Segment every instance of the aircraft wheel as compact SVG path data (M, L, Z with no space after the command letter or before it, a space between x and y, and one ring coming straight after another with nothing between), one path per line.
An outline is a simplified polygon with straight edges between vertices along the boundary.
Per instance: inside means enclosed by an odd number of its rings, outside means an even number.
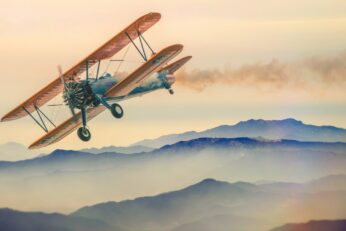
M172 96L174 93L173 89L169 89L169 92Z
M111 111L112 115L116 118L121 118L123 115L123 111L122 107L118 104L115 103L111 105Z
M81 140L87 142L85 141L89 141L91 139L91 135L90 131L86 128L82 127L80 127L77 132L78 135Z

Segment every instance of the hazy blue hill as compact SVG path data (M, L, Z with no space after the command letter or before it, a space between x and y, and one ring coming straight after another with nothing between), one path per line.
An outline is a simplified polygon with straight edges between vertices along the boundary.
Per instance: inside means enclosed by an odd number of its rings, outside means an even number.
M38 157L31 159L12 162L0 161L0 174L2 170L10 170L23 171L29 168L39 171L43 170L49 167L50 171L68 169L73 170L95 168L106 168L126 162L133 162L154 159L158 157L189 155L193 155L202 151L211 151L230 152L240 150L273 150L305 150L308 152L316 152L316 155L332 155L341 154L346 156L346 143L336 142L337 143L317 142L305 142L290 140L267 140L242 137L238 138L199 138L187 141L181 141L171 145L166 145L158 149L152 151L129 155L111 152L107 152L99 154L92 154L87 152L68 150L61 150L57 149L48 155Z
M346 219L342 220L313 220L306 223L292 224L287 224L273 229L270 231L345 231L346 229Z
M110 228L105 222L89 219L76 217L72 217L60 214L54 213L51 214L38 212L22 212L9 209L0 209L0 230L3 231L96 231L103 231L110 230Z
M110 146L99 148L92 148L80 150L80 151L85 152L96 154L104 153L106 152L110 153L110 152L114 153L131 154L138 153L149 152L153 150L153 148L137 145L132 146L124 147Z
M116 153L93 154L85 152L69 150L62 150L58 149L47 155L36 157L36 158L11 162L4 161L0 161L0 171L14 171L17 173L24 172L27 170L31 170L37 172L39 172L47 170L51 171L62 170L74 170L94 168L103 168L109 166L109 160L114 160L114 161L127 158L128 155Z
M289 182L306 181L326 175L335 174L346 174L346 143L306 142L287 140L271 140L247 138L199 138L194 140L183 141L148 152L128 155L129 154L109 153L93 154L79 151L57 150L48 155L28 160L13 162L0 162L0 184L7 186L1 188L3 206L27 210L26 204L18 203L22 201L31 201L29 209L70 212L87 204L94 204L101 201L120 200L139 197L143 195L155 195L162 192L170 191L206 178L212 178L223 179L227 181L249 181L254 182L258 180L285 181ZM50 194L51 200L41 203L46 191ZM282 193L283 186L278 187L278 193ZM18 195L17 191L26 192ZM16 195L15 199L10 195ZM292 186L290 191L294 191Z
M189 223L183 224L173 229L172 231L209 231L213 230L220 231L239 231L237 230L245 231L264 230L266 229L259 224L258 220L254 219L235 216L228 214L214 215L216 216L204 217L196 221L193 221Z
M345 190L346 192L346 175L344 174L338 174L336 175L331 175L327 176L311 181L307 183L307 186L312 189L318 188L319 189L323 188L323 190L334 191L341 190Z
M29 159L39 155L40 152L39 151L35 151L29 150L23 145L18 143L12 142L7 142L9 143L1 144L0 147L0 161L14 161L22 159Z
M268 148L272 149L279 148L295 148L304 149L324 151L332 151L336 153L342 153L346 155L346 143L338 142L308 142L292 140L268 140L253 138L241 137L239 138L199 138L191 140L185 141L181 141L171 145L166 145L156 150L155 152L187 152L192 150L197 151L210 148L215 149L249 149Z
M268 230L273 227L278 227L282 224L287 223L287 219L299 222L317 217L324 217L328 219L335 219L346 213L344 202L346 191L336 187L334 192L325 192L324 180L346 184L346 178L339 175L333 175L300 185L300 190L295 192L283 190L277 190L278 187L287 187L286 183L281 182L273 183L270 188L245 182L230 183L209 178L176 191L159 194L155 196L140 197L136 199L117 202L112 201L84 207L69 215L26 212L20 212L7 209L0 209L0 230L9 231L19 231L48 230L52 231L89 230L112 231L117 230L158 230L162 231L221 230ZM315 184L313 189L309 188L311 183ZM299 213L292 213L292 211L299 211Z
M272 184L273 187L265 187L243 182L229 183L212 179L206 179L198 183L179 190L148 197L143 197L132 200L117 202L107 202L81 208L70 215L74 216L101 220L125 229L134 230L139 227L143 230L173 230L177 231L192 230L267 230L273 226L273 220L284 223L291 209L295 210L299 208L302 213L305 211L307 215L300 214L290 215L289 219L309 219L309 216L328 217L339 216L345 212L346 208L342 204L346 191L326 192L323 184L318 188L319 179L313 182L317 185L312 192L309 183L300 185L300 190L295 192L283 190L278 192L277 187L285 185L281 182ZM328 176L330 181L340 181L337 176ZM346 182L346 176L343 181L344 186ZM328 214L333 210L333 215Z
M346 191L346 175L344 174L340 174L336 175L330 175L323 177L304 183L281 182L267 183L258 185L262 190L274 192L293 192L291 193L301 192L306 191L304 192L325 191Z
M172 144L180 141L184 141L204 137L220 137L224 138L245 137L261 137L267 139L285 139L305 141L314 141L337 142L346 142L346 129L339 128L331 126L318 126L305 124L302 122L294 119L274 120L255 120L251 119L251 120L240 122L234 125L224 125L203 131L199 132L192 131L179 134L166 135L155 139L147 139L136 143L133 145L143 145L149 147L160 147L168 144Z
M149 197L144 197L126 201L118 202L108 202L82 208L71 215L73 216L89 218L101 220L117 226L129 229L136 229L136 227L141 227L141 230L164 230L169 229L178 223L183 223L206 216L214 215L223 212L229 212L227 206L235 202L239 203L240 201L247 200L252 201L254 197L259 199L268 196L258 191L255 185L249 183L241 182L231 184L226 182L217 181L213 179L206 179L196 184L180 190Z

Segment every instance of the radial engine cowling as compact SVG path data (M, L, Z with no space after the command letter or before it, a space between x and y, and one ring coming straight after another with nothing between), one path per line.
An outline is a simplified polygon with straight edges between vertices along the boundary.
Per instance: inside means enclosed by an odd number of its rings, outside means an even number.
M66 85L67 89L64 90L63 94L64 102L67 104L72 104L72 107L76 108L81 109L88 105L90 105L93 101L93 93L91 88L89 85L82 82L67 82Z

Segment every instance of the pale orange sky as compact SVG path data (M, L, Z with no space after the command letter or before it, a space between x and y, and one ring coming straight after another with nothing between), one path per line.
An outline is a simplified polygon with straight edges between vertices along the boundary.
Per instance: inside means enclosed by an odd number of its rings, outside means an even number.
M258 62L267 63L275 59L281 62L298 62L312 56L327 57L338 55L346 50L346 1L305 0L295 1L282 0L248 1L221 0L217 1L196 0L188 1L113 1L108 0L88 2L78 0L42 1L7 1L1 3L0 16L0 77L2 89L0 93L1 102L0 113L2 115L34 93L57 76L56 66L60 64L65 69L73 65L138 17L151 11L161 12L162 20L144 35L156 50L175 43L182 43L185 47L182 55L192 55L193 59L186 65L186 70L223 68L230 66L235 67ZM259 89L255 86L238 85L224 86L216 84L201 92L175 85L175 96L170 96L166 91L159 91L141 98L133 99L123 103L126 115L120 120L114 120L109 112L105 112L90 123L93 139L87 143L80 142L75 133L50 148L70 148L75 149L93 146L114 145L123 146L145 138L150 138L169 133L204 129L222 124L231 124L252 118L277 119L292 117L314 124L327 124L346 127L346 95L342 87L326 87L318 82L312 91L290 87L278 89ZM44 133L27 118L0 124L0 143L15 141L28 145ZM141 60L132 48L128 59ZM60 120L70 115L65 111L60 114ZM123 65L124 72L135 65ZM52 109L46 109L48 115L52 114ZM58 97L57 102L62 100Z

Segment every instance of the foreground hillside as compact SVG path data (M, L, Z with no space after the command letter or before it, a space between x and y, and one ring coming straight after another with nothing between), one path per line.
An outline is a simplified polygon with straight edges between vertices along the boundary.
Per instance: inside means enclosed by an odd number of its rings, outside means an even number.
M206 179L192 185L179 190L148 197L141 197L136 199L117 202L106 202L84 207L68 215L40 213L21 212L5 209L0 210L0 222L3 231L58 230L98 230L102 231L121 230L160 230L164 231L217 230L268 230L289 222L302 222L313 219L340 219L346 215L346 207L343 202L346 195L346 175L337 175L324 178L302 184L281 182L259 185L243 182L230 183L211 179ZM324 184L327 178L330 184Z
M295 224L289 224L276 228L275 228L270 231L342 231L346 230L346 219L342 220L316 220L305 223Z
M284 223L290 220L301 221L322 217L332 219L344 217L346 213L346 207L343 203L346 193L346 175L338 176L328 176L329 183L337 185L332 192L323 182L325 178L303 184L281 183L275 183L259 185L244 182L230 183L208 179L178 191L166 193L151 197L145 197L119 202L108 202L82 208L70 215L77 217L100 220L119 227L130 230L135 230L139 227L143 230L172 230L176 231L201 230L267 230L276 225Z
M22 212L9 209L0 209L0 230L5 231L66 231L106 231L111 229L110 226L103 222L96 220L74 217L64 215L55 213L54 214L50 214L39 212Z

